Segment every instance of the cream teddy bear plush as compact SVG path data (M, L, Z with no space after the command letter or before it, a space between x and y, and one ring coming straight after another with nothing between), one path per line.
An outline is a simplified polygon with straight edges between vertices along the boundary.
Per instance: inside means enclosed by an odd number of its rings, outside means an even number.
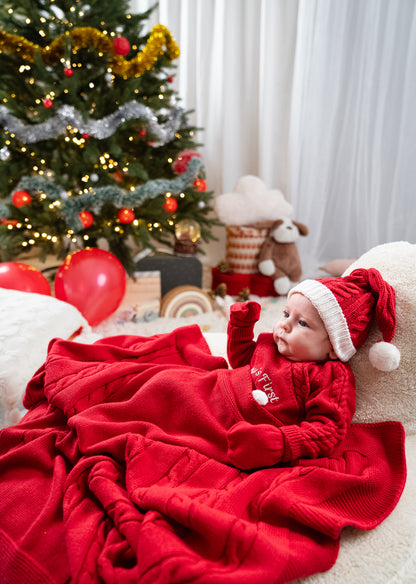
M286 217L284 217L274 222L270 228L267 236L260 249L258 260L258 270L261 274L271 277L274 281L274 287L276 292L280 295L285 295L300 279L302 272L301 263L296 244L300 236L306 236L309 232L308 228L303 224Z

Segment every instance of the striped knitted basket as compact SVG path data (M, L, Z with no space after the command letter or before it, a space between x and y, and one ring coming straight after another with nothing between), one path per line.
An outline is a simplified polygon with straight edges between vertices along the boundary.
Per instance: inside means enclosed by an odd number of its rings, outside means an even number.
M266 237L268 232L267 228L258 229L253 227L229 225L226 228L226 260L229 266L230 270L243 274L252 274L257 272L257 261L260 248Z

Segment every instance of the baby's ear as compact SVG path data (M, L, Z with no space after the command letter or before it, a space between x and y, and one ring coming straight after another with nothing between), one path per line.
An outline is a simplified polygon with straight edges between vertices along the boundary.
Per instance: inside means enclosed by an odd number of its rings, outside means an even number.
M337 360L339 359L331 345L331 348L329 352L329 358L332 360Z

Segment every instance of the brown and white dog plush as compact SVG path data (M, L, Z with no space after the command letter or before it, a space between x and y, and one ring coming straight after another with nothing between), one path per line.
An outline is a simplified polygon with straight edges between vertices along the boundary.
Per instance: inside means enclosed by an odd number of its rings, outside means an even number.
M261 274L271 277L274 281L274 288L279 295L285 295L300 280L302 272L301 264L299 254L296 246L296 242L300 236L306 236L309 232L308 228L303 224L286 217L275 221L270 228L267 236L260 249L258 259L258 269Z

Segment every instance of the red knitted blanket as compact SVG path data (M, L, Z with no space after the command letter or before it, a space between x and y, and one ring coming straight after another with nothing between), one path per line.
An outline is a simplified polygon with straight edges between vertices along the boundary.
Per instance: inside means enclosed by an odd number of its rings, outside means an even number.
M337 457L314 460L299 460L296 464L243 472L223 462L226 428L230 421L221 387L225 377L229 382L234 372L227 371L225 360L211 355L198 327L185 327L169 334L145 338L124 336L109 338L90 346L58 340L51 343L47 361L30 382L25 397L25 406L31 409L19 424L0 433L0 582L17 584L86 583L206 584L283 583L329 569L337 558L340 530L348 525L371 530L391 512L400 497L406 477L403 427L397 422L353 425Z

